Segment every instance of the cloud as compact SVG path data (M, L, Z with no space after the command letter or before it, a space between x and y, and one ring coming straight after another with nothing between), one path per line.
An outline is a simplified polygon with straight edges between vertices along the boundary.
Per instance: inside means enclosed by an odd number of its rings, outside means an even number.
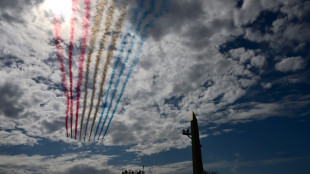
M6 9L22 8L23 6L27 6L33 4L35 4L41 1L42 0L12 0L8 1L1 1L0 4L1 8Z
M134 169L141 168L141 166L132 165L118 166L111 165L107 166L107 161L112 157L101 155L91 155L87 152L76 154L65 154L57 157L53 156L47 156L35 155L31 156L23 155L0 155L0 169L1 173L46 173L56 174L57 173L65 173L69 174L74 173L102 173L113 174L120 173L121 169ZM173 163L162 165L145 166L145 172L151 174L160 174L173 173L177 174L192 173L192 161L184 161L182 162ZM268 159L270 160L257 161L243 162L239 162L238 166L242 167L250 165L267 165L274 164L283 163L296 160L297 159ZM205 169L216 169L231 168L235 166L234 162L226 161L219 161L219 162L207 164L203 164Z
M251 65L256 66L254 67L261 68L265 63L265 57L261 56L256 56L252 58L251 59Z
M253 102L249 103L237 104L231 107L224 112L219 112L214 115L216 115L214 122L218 124L231 123L241 123L250 122L259 119L263 119L272 116L276 116L279 112L283 106L277 103L264 103ZM226 116L223 115L228 115Z
M299 20L303 20L303 19L308 16L306 15L310 10L310 2L306 1L298 1L294 0L296 1L290 1L286 3L286 5L281 8L281 12L288 14L288 19L290 20L296 18Z
M272 87L272 84L270 83L263 83L261 84L264 89L268 89Z
M285 55L292 51L296 48L296 42L303 44L309 42L310 38L308 32L305 32L304 29L309 27L309 23L306 16L303 14L307 14L310 8L310 2L296 0L287 2L283 1L274 1L271 3L265 3L268 1L257 1L258 4L266 4L262 6L258 5L254 8L262 10L253 17L253 19L250 23L253 27L245 27L245 37L252 41L268 44L271 48L271 52L275 52L279 55ZM255 4L254 1L246 1L251 3L249 4ZM268 5L268 8L262 7ZM247 24L248 22L244 23Z
M14 130L10 132L4 131L0 131L0 146L9 146L24 145L33 146L38 143L36 138L30 137L22 133L23 132L16 130Z
M269 75L269 66L275 67L272 61L277 61L276 70L283 72L294 72L305 67L306 59L301 56L289 57L283 53L284 47L295 48L295 55L307 48L308 35L296 36L298 32L303 31L307 26L303 21L307 7L296 3L284 3L280 1L268 2L264 0L245 0L241 6L236 7L236 1L227 0L215 1L204 1L174 0L169 4L167 13L156 23L145 43L138 63L133 72L108 133L102 142L108 146L126 146L126 151L149 155L176 148L184 148L190 146L190 142L180 134L182 129L188 127L191 111L196 111L202 126L212 123L222 124L248 122L276 115L280 109L285 108L278 101L267 103L263 103L252 100L246 103L237 103L249 94L250 90L261 84L266 90L272 87L276 82L269 82L263 78ZM6 13L12 18L27 21L23 24L19 23L12 24L13 20L5 19L0 25L0 54L1 78L0 95L3 99L0 103L0 127L9 130L17 128L22 129L18 136L40 139L44 137L51 141L62 141L72 144L85 145L80 142L66 138L64 125L66 101L62 90L60 70L55 53L54 34L51 13L42 7L31 8L40 1L29 0L25 1L18 1L2 1L0 16ZM265 21L264 15L266 11L272 13L280 12L285 13L284 17L280 15L268 26L268 32L263 32L246 24L252 24L260 20ZM74 51L73 72L73 84L77 83L79 44L81 37L81 30L77 27ZM64 49L70 36L68 21L65 17L61 24ZM87 169L97 172L104 170L91 166L73 166L65 170L69 172ZM286 77L286 81L300 82L301 78L297 75ZM137 2L132 0L128 15L129 17ZM22 17L12 14L17 10L21 11ZM81 26L82 17L78 16L77 26ZM279 62L274 55L287 58ZM301 42L297 50L293 41ZM15 144L30 143L23 140ZM65 68L68 72L68 63L65 61ZM67 60L67 49L63 60ZM298 23L291 22L297 17ZM294 7L294 11L289 11L290 7ZM304 75L302 79L307 79L308 75ZM108 71L107 78L112 72ZM125 81L121 77L121 84ZM4 142L9 136L3 138ZM24 3L29 5L20 5Z
M83 174L87 173L96 174L103 174L101 173L108 174L115 174L119 172L116 172L110 169L104 169L100 170L95 167L90 166L81 164L82 165L77 165L70 168L64 173L69 174Z
M203 8L203 2L201 1L193 1L182 0L178 1L173 1L169 2L169 8L168 6L169 11L165 15L165 17L161 18L155 23L153 28L150 29L150 34L155 40L159 40L161 38L165 35L171 32L175 33L176 29L178 31L176 32L181 32L183 28L181 27L183 26L187 23L191 23L196 21L201 17L202 17L204 13Z
M310 39L310 34L304 29L310 27L310 24L304 23L301 24L289 24L286 28L283 34L288 40L290 40L300 42L308 42Z
M63 119L59 119L57 120L49 119L53 121L52 122L46 121L48 120L43 120L41 124L42 124L42 126L47 133L49 134L59 130L63 127Z
M155 174L167 174L171 173L180 174L188 173L192 172L192 161L186 161L182 162L175 163L159 166L152 166L147 168L146 173Z
M0 104L0 114L2 114L7 117L14 118L20 117L20 115L23 111L24 110L24 106L20 103L20 98L23 94L23 92L17 84L9 83L5 83L4 85L0 86L0 99L1 97Z
M106 173L111 174L119 173L117 168L115 168L112 166L107 166L107 161L112 158L112 156L98 155L90 155L89 152L82 152L77 154L65 154L57 157L53 156L47 156L35 155L31 156L23 155L0 155L0 169L1 173L49 173L53 174L60 173L66 173L70 174L75 172L78 173L82 173L84 172L89 173L93 172L98 173L108 172Z
M28 9L28 10L32 7L41 3L44 0L5 0L0 2L0 8L1 10L0 15L0 19L4 20L8 22L24 22L22 19L22 15L21 15L24 11L24 10Z
M237 153L233 155L237 158L236 159L231 161L224 160L220 160L216 162L210 163L205 163L203 164L204 168L204 170L209 171L222 171L226 169L226 168L230 169L233 173L238 173L238 169L245 168L251 166L266 166L270 165L287 163L288 162L300 160L302 158L276 158L268 159L253 161L243 161L239 160L239 154ZM185 161L181 162L171 163L170 164L154 166L148 166L145 171L146 173L155 174L160 174L173 173L178 174L191 173L192 171L192 161Z
M306 66L306 61L302 58L299 56L297 57L291 57L285 58L280 62L278 62L275 66L276 70L282 72L294 72L305 68Z
M253 161L243 161L239 160L239 156L237 155L236 154L236 159L232 161L223 160L211 163L205 164L204 165L204 169L222 170L226 168L231 169L229 170L233 173L238 173L238 170L242 170L243 168L255 166L260 166L258 167L265 166L279 164L288 163L288 162L300 160L302 158L276 158L268 159Z

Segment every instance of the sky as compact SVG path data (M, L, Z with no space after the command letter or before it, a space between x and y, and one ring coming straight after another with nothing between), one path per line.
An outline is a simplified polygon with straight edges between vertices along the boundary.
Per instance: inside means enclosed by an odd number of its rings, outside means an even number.
M254 174L293 173L308 174L310 170L310 35L308 30L310 26L310 1L303 0L128 0L0 0L0 173L68 173L94 173L117 174L126 169L136 170L144 168L146 174L192 174L191 140L182 134L182 129L189 129L192 110L197 114L204 170L217 171L222 174ZM101 116L101 120L98 133L95 132ZM105 124L100 135L100 127Z

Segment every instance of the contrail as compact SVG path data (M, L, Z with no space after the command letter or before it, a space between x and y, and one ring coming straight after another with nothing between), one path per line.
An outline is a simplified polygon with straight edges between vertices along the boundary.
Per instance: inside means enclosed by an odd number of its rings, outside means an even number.
M143 30L142 38L137 50L135 54L134 59L130 67L124 83L123 84L120 94L117 100L111 116L104 134L103 136L104 138L109 128L111 122L113 118L119 103L122 96L124 92L129 79L131 75L132 71L134 67L137 63L139 59L139 56L141 52L142 47L144 43L147 32L147 31L149 28L154 22L157 19L161 16L166 9L165 8L166 3L168 2L167 0L163 0L159 11L151 21L147 24L145 26ZM114 90L113 95L116 90L117 90L117 86ZM123 67L121 68L125 67L123 62ZM119 78L118 81L119 83ZM110 104L111 106L111 103Z
M69 69L70 87L70 114L71 118L70 122L71 132L71 139L72 137L72 130L73 112L73 92L72 87L73 89L72 78L72 56L73 42L74 38L75 24L77 8L78 4L78 0L72 0L72 13L70 22L71 28L71 33L69 45Z
M60 38L59 34L60 28L59 16L55 15L54 16L54 22L55 38L55 43L57 52L57 56L60 66L61 73L62 79L62 84L65 95L67 100L66 107L66 116L65 120L66 134L68 138L68 124L69 106L69 98L66 79L66 74L64 69L63 58L63 49L60 43Z
M97 74L100 62L100 60L102 56L102 51L103 51L106 40L106 38L110 29L112 23L112 19L114 14L114 10L115 10L114 4L111 4L108 11L108 15L106 19L105 28L103 35L100 42L100 46L96 57L95 70L93 78L92 89L91 102L88 114L85 131L84 140L85 142L86 137L87 129L89 121L93 106L94 97L96 89L96 85L95 87L96 82ZM104 71L106 71L106 66L109 66L106 64L110 62L106 61Z
M75 138L76 140L77 132L78 118L79 110L79 106L80 102L79 102L81 91L80 93L80 88L82 81L83 76L83 72L84 58L87 45L87 38L89 30L89 26L90 10L90 0L84 0L84 9L83 28L83 40L81 48L81 52L79 62L79 66L78 81L76 87L77 94L76 107L75 134Z
M85 82L84 86L85 90L84 96L83 107L82 115L80 123L80 139L81 141L81 136L83 124L83 120L85 115L87 101L88 87L88 81L89 69L91 61L91 56L94 50L95 42L99 32L101 24L101 22L104 12L104 8L107 4L107 1L105 0L101 0L96 6L96 13L94 17L94 25L91 30L90 40L89 43L89 47L87 56L86 71L85 78Z
M122 26L124 18L126 14L126 7L121 10L121 13L116 24L115 25L115 30L112 37L111 45L112 49L109 49L108 53L107 54L105 65L100 84L100 91L98 97L99 95L97 102L96 107L92 124L89 138L89 141L93 130L93 128L97 115L103 91L103 87L105 80L107 72L110 62L110 60L113 55L114 49L118 38L121 31Z
M127 38L131 35L128 33L130 33L133 27L133 25L131 25L127 31L125 36L122 42L121 48L115 61L113 68L112 74L110 78L109 85L108 89L107 90L105 98L105 102L102 105L102 110L100 118L96 128L96 131L94 135L94 139L96 136L102 119L105 108L107 104L107 101L110 89L113 83L113 81L115 74L116 69L121 59L121 56L123 52L125 47L127 44ZM145 1L144 0L140 0L140 1L137 8L135 10L133 17L133 23L136 23L138 16L138 14L142 9ZM106 119L106 117L104 122L105 124Z
M138 24L136 29L135 34L132 41L131 40L130 46L125 59L122 65L120 72L118 76L117 82L116 82L114 90L112 94L110 102L105 118L105 120L107 119L109 112L112 106L113 100L117 91L118 86L120 81L120 79L123 73L126 66L126 64L128 61L134 45L134 43L136 39L136 35L140 32L141 26L143 22L146 18L149 15L154 11L155 1L156 0L151 0L149 9L143 13L143 14ZM99 138L102 132L104 127L105 121L104 122L101 128L98 138Z

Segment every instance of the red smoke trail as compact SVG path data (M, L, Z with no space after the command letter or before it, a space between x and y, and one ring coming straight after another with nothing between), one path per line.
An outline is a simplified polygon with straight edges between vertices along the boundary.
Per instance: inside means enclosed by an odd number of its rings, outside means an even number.
M60 22L59 16L55 15L54 16L54 22L55 38L55 43L57 52L57 56L60 66L61 73L62 79L62 83L64 92L67 100L66 109L66 117L65 121L66 129L66 134L68 138L68 122L69 104L69 97L67 88L66 75L64 68L63 59L63 49L60 43L60 38L59 34L60 28Z
M72 57L73 41L74 39L75 23L76 14L77 10L78 0L72 0L72 14L70 22L71 28L71 33L69 47L69 68L70 86L70 114L71 118L70 122L71 132L71 139L72 137L72 130L73 112L73 92L72 87L73 89L72 80Z
M89 30L89 26L90 10L90 0L84 0L84 10L83 27L83 40L81 49L81 53L79 63L79 73L77 85L76 89L77 93L76 109L76 113L75 132L75 140L76 138L77 132L78 116L79 110L79 106L80 102L79 101L81 93L80 91L80 87L82 82L83 72L83 66L85 53L87 45L87 38Z

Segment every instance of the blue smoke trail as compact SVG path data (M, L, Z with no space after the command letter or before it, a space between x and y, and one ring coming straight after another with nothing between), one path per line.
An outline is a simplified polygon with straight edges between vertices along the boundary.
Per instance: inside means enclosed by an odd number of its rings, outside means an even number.
M141 26L143 22L146 18L146 17L152 13L153 13L155 4L155 0L151 0L149 9L143 13L143 14L137 26L134 37L131 42L130 45L129 49L128 49L126 57L123 63L119 74L118 77L117 81L115 85L114 91L113 91L109 105L106 116L105 115L105 120L107 119L109 112L112 106L112 102L114 98L117 91L117 88L119 84L120 80L121 77L124 71L125 67L133 48L135 40L137 39L136 35L140 32ZM101 128L100 133L98 137L98 140L103 130L104 126L104 123Z
M95 131L94 138L95 138L98 132L99 126L103 117L104 112L107 105L107 101L110 89L113 83L114 78L115 74L115 72L121 59L121 56L124 51L124 49L128 42L127 41L128 37L129 37L131 32L133 29L133 25L130 25L130 26L127 30L126 34L122 42L121 48L117 57L114 64L112 74L110 78L109 85L108 89L107 90L105 98L105 102L102 105L102 110L100 118L96 128L96 133ZM142 9L144 5L145 0L140 0L140 1L137 7L134 12L133 17L133 23L136 23L138 16L139 13ZM103 124L104 125L106 121L106 117Z
M165 6L168 1L167 0L163 0L161 7L159 11L155 16L149 23L145 25L143 32L142 38L135 55L134 58L134 59L130 67L124 83L123 84L120 94L118 98L115 106L112 112L112 114L104 134L103 136L104 138L109 128L111 122L115 113L121 98L125 90L125 88L133 70L139 59L139 56L141 52L142 47L144 43L147 32L150 26L151 27L153 25L154 21L158 19L162 15L165 10ZM117 87L114 90L115 93L112 93L115 95ZM111 105L112 101L110 104Z

